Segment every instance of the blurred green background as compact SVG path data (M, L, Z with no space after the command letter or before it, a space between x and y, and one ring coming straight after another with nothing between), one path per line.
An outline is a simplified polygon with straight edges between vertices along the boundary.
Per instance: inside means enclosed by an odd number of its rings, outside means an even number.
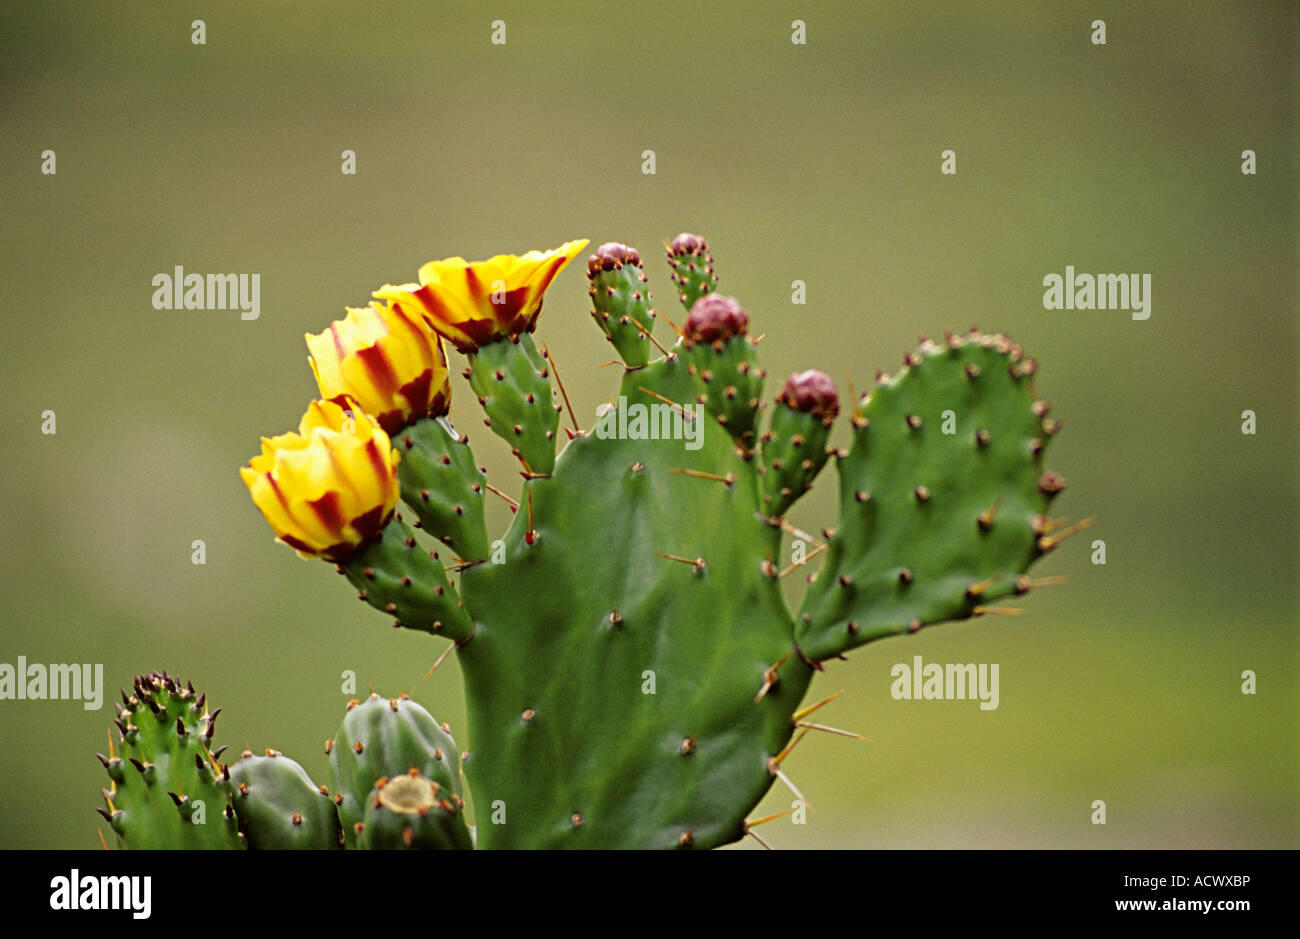
M457 731L465 725L455 662L421 680L443 646L360 605L331 569L277 546L235 473L265 435L292 428L315 391L303 341L383 282L409 280L424 260L552 247L571 237L627 241L643 250L659 306L677 320L661 244L682 229L709 237L723 286L751 310L772 382L811 365L864 389L877 366L893 371L919 334L970 326L1008 330L1042 361L1038 386L1067 424L1050 461L1072 481L1056 508L1096 524L1034 569L1071 582L1027 598L1028 615L952 624L865 647L817 678L813 695L848 689L823 719L867 734L872 743L814 734L785 765L813 804L807 825L769 824L764 836L781 847L1294 847L1300 844L1297 705L1296 5L1283 3L565 3L313 4L44 2L0 8L0 176L6 235L0 270L5 315L1 569L6 586L0 661L103 662L109 689L152 667L192 677L224 711L219 736L233 748L276 746L324 777L323 743L342 714L341 671L389 695L405 688ZM0 847L97 847L98 764L112 707L93 713L76 702L0 701ZM552 287L540 327L582 416L615 389L608 345L591 323L578 264ZM1002 706L892 700L889 668L918 654L927 661L1000 663ZM1152 273L1152 315L1043 310L1041 279L1070 263L1080 271ZM152 309L152 275L174 268L261 273L262 315ZM515 487L513 459L484 429L459 374L455 412L497 484ZM815 530L834 521L829 475L793 519ZM940 151L956 150L959 174L940 175ZM1106 540L1108 564L1088 563L1091 539ZM789 794L774 790L759 812L789 808ZM1242 670L1257 671L1259 694L1240 694ZM491 19L507 21L507 44L490 44ZM57 176L40 174L42 150L57 151ZM1091 20L1106 20L1107 45L1090 43ZM356 150L358 174L340 174L342 150ZM1092 800L1106 800L1108 824L1090 824ZM206 20L207 45L191 45L192 19ZM43 410L57 411L57 436L40 434ZM1239 172L1245 148L1258 153L1258 175ZM207 541L207 565L191 565L192 540ZM1242 436L1242 410L1257 412L1258 435ZM792 280L807 282L807 305L791 305ZM657 175L641 174L642 150L656 150ZM807 45L791 44L794 18L807 21Z

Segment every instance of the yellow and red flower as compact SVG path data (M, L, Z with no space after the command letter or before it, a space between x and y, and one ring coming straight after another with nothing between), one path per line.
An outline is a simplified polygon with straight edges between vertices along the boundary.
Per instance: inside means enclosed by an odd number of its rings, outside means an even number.
M254 502L280 540L307 556L318 556L337 561L345 559L358 545L378 534L392 517L401 490L395 474L399 456L382 427L355 402L343 398L335 401L313 401L301 420L299 431L262 439L262 452L239 470Z
M323 398L333 399L343 394L353 399L367 413L375 417L389 435L397 434L401 428L422 418L443 416L449 410L451 392L446 354L441 338L427 326L421 314L395 305L373 303L365 308L348 308L345 318L334 322L318 335L306 334L310 362Z
M521 256L499 255L485 261L469 262L460 257L428 262L419 269L419 284L386 285L375 292L374 296L422 315L430 327L466 354L491 342L532 331L542 307L544 293L556 276L589 242L582 238L546 252L531 251Z

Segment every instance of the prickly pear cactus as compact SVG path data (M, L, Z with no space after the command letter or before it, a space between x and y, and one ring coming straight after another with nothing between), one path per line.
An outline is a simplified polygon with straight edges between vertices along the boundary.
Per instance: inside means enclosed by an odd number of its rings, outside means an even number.
M244 846L217 759L221 752L209 749L218 712L208 712L205 697L162 671L136 677L131 695L123 692L114 723L119 735L118 754L110 744L109 755L96 754L110 776L110 787L102 791L108 807L97 810L106 818L122 845L138 849L183 848L210 849L240 849Z
M1079 527L1048 514L1065 481L1043 463L1058 425L1034 390L1035 362L1006 336L970 332L921 343L898 371L843 408L832 380L812 369L783 381L769 410L748 311L719 289L712 256L702 237L683 233L667 247L671 278L686 315L680 328L655 310L638 251L612 242L597 249L587 264L592 316L625 363L615 401L591 428L564 428L568 443L556 453L565 393L548 352L532 338L546 289L587 242L470 264L459 258L428 263L413 284L381 287L373 304L307 339L320 392L296 432L269 439L240 474L277 537L303 556L327 559L396 624L450 639L465 678L470 744L461 758L447 729L406 697L353 702L328 750L337 821L350 848L704 848L755 835L749 813L776 780L802 798L782 763L808 731L832 729L807 718L827 701L801 706L814 672L866 641L1007 609L994 604L1035 587L1026 570ZM784 518L831 461L838 479L839 515L812 552L826 555L797 611L784 600L781 569L785 533L815 541ZM444 340L467 357L466 375L492 430L520 461L523 484L516 500L489 485L465 437L448 421L451 393ZM291 803L319 807L307 777L256 761L228 777L274 788L268 812L239 814L251 842L329 841L328 812L304 829L283 823ZM109 815L118 831L157 824L154 842L175 836L145 798L133 796ZM482 513L487 491L507 498L516 514L498 544L490 540ZM461 762L479 807L476 830L466 824ZM837 418L850 423L851 446L841 451L829 442ZM413 528L395 511L400 497L419 523ZM678 334L662 341L653 332L664 318ZM154 733L150 753L178 745Z

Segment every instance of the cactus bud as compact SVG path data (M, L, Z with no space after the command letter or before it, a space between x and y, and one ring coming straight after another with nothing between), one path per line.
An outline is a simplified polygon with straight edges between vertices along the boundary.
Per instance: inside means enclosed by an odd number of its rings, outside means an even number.
M724 342L738 335L743 335L748 331L749 316L735 299L717 294L707 294L693 304L683 329L689 343L705 343Z
M333 323L319 334L306 334L311 365L323 398L334 399L343 394L355 400L367 413L372 414L390 436L423 418L445 415L450 407L451 391L447 360L441 338L427 326L423 318L397 305L373 303L365 308L348 308L346 317Z
M790 375L776 400L794 411L811 414L829 424L839 414L839 402L837 390L832 380L823 372L814 368Z
M615 242L608 242L601 245L588 260L588 272L589 278L603 271L608 271L620 268L625 264L640 266L641 262L638 252L634 248Z
M681 257L686 255L701 256L707 252L707 245L704 239L699 236L689 233L681 233L670 243L669 254L674 257Z

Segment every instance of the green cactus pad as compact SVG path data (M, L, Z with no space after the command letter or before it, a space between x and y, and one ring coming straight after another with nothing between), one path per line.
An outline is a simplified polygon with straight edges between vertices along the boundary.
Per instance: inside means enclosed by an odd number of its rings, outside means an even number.
M465 765L479 807L478 844L487 847L709 847L744 835L744 817L774 781L769 762L792 732L791 716L810 679L811 669L792 652L793 623L784 605L774 565L780 532L761 518L757 470L720 428L708 425L699 450L687 450L682 440L609 440L595 432L569 443L552 478L532 481L505 540L506 562L467 569L461 585L476 617L477 633L458 652L466 683L472 747ZM632 407L687 401L701 386L676 357L626 374L621 391ZM769 669L779 663L780 682L760 696Z
M439 784L441 796L462 809L458 750L454 740L446 730L439 726L425 709L405 695L389 700L373 694L363 702L350 702L336 737L327 744L333 793L347 848L359 847L357 826L364 823L367 802L378 779L406 774L411 770Z
M688 312L699 298L717 289L718 279L714 271L713 258L704 239L688 233L682 233L675 238L667 249L667 255L679 301Z
M317 787L299 764L274 750L267 750L265 756L257 756L245 750L240 761L228 768L228 788L240 827L251 849L299 850L304 849L336 849L342 846L341 831L334 803L328 793Z
M395 617L395 625L428 632L457 641L464 641L472 634L473 625L438 556L427 551L418 544L412 530L396 515L376 538L365 543L337 567L358 588L360 599Z
M468 356L469 366L465 374L487 415L485 421L495 434L505 440L530 474L547 475L553 470L555 459L555 438L559 415L559 407L549 380L549 365L534 345L531 334L523 333L515 339L502 339L483 346Z
M466 438L458 434L446 417L423 419L395 434L393 444L402 453L397 472L403 499L411 508L419 520L422 528L449 547L456 557L465 563L487 559L489 550L484 521L484 474L479 470Z
M854 418L853 448L838 463L840 482L840 524L830 541L826 565L806 594L797 634L803 653L819 661L880 637L916 630L924 625L978 615L992 601L1029 589L1022 573L1054 543L1043 538L1047 507L1060 487L1059 478L1043 469L1043 451L1057 425L1043 417L1044 407L1032 390L1033 361L1004 336L951 336L946 343L927 342L908 357L905 367L865 396Z
M367 800L358 846L367 850L467 850L474 846L458 802L450 798L439 783L412 771L406 774L378 780Z
M628 367L641 367L649 361L650 340L655 320L647 278L643 271L639 256L635 250L623 245L611 243L601 246L588 263L589 294L593 303L592 316L614 346Z
M106 817L122 845L133 849L241 849L246 844L238 832L225 787L217 777L215 759L209 746L217 714L206 711L205 698L162 671L136 677L131 695L123 694L123 703L116 706L121 755L99 756L112 782L103 792L108 808L98 810Z
M754 445L757 417L762 405L761 398L765 373L758 365L755 347L746 334L713 343L696 342L682 353L695 371L703 386L696 399L741 446L748 449Z
M831 422L813 414L793 410L780 401L774 405L769 431L763 437L762 447L764 466L762 481L764 511L771 516L783 516L793 503L807 492L829 458L828 444Z

